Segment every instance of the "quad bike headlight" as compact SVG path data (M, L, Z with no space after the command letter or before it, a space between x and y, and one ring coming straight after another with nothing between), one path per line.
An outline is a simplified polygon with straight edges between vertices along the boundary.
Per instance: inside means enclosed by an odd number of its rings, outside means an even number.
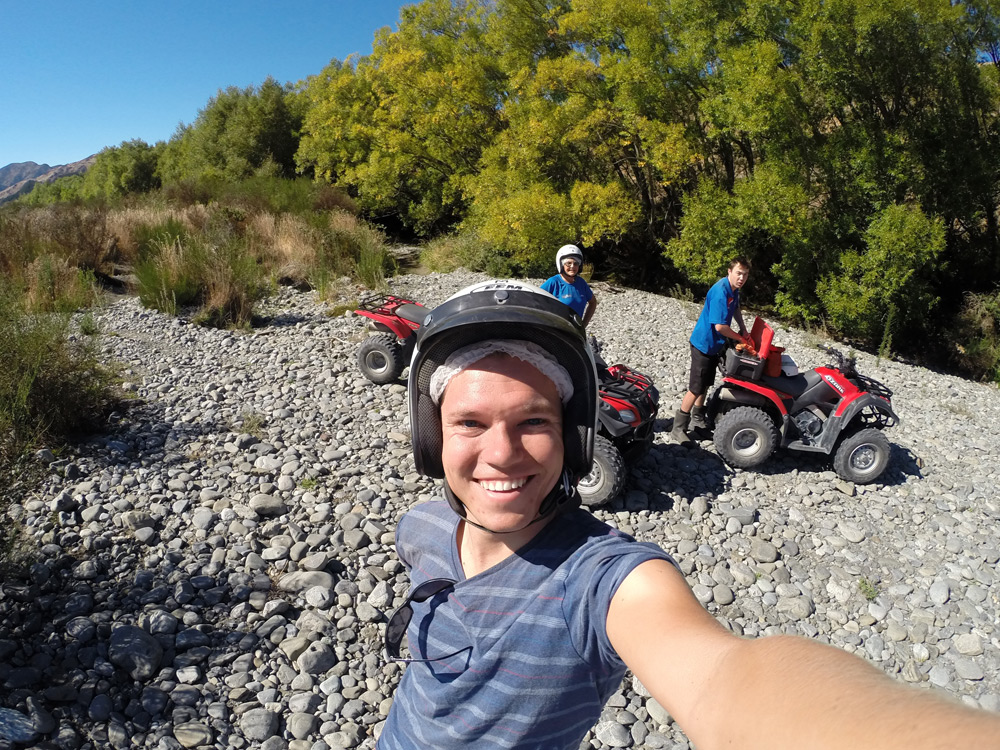
M638 418L635 412L629 409L618 410L619 417L624 423L631 424L636 421Z

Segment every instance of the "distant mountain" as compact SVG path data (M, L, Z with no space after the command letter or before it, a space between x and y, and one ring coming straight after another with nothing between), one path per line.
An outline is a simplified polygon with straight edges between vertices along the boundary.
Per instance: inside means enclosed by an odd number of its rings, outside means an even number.
M0 168L0 204L10 201L31 191L35 184L39 182L46 183L58 178L85 172L94 162L96 154L85 159L69 164L52 167L46 164L37 164L33 162L14 163Z

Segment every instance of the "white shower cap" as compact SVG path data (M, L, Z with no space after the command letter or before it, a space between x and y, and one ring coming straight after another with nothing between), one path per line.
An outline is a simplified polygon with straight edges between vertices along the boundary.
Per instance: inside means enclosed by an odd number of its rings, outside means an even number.
M573 382L567 370L549 353L536 344L521 340L506 340L502 339L478 342L458 349L449 355L443 365L438 368L431 377L430 386L430 395L434 405L439 405L445 389L452 378L475 363L495 353L503 353L521 360L529 364L554 383L563 405L568 403L574 392Z

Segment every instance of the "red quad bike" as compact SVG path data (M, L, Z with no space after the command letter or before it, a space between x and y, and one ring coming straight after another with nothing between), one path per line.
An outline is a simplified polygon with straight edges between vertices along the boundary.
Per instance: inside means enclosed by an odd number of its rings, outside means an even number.
M890 454L890 445L882 430L899 422L891 404L892 391L879 382L857 372L855 359L845 357L833 347L820 347L835 359L836 363L799 374L792 360L773 344L773 330L758 317L750 332L755 352L729 349L722 364L723 381L710 396L706 411L708 422L714 429L713 442L720 456L732 467L748 469L761 465L779 445L792 450L832 454L834 471L843 479L859 484L874 482L886 468Z
M431 311L419 303L391 295L373 294L362 299L355 313L372 321L368 329L373 333L361 343L357 356L359 368L366 378L377 384L386 384L398 380L411 357L416 340L416 332Z
M638 459L647 452L653 441L653 428L659 405L659 393L648 377L621 364L609 365L595 352L600 394L598 433L595 437L594 458L591 472L580 480L578 488L583 505L590 507L605 504L619 495L627 479L626 462ZM362 299L355 313L370 320L371 335L361 343L358 352L358 365L363 375L374 383L383 384L397 381L410 360L416 340L416 333L431 310L416 302L391 295L376 295Z

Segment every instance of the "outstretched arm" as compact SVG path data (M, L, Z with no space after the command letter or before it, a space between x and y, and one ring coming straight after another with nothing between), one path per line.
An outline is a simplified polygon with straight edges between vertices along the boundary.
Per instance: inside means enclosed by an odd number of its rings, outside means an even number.
M697 602L680 573L666 561L650 561L639 566L623 582L611 603L606 630L617 652L650 692L673 716L700 750L726 747L779 749L872 747L914 750L926 748L1000 748L1000 716L964 707L942 694L897 683L864 661L841 650L799 637L783 636L743 639L730 634Z

